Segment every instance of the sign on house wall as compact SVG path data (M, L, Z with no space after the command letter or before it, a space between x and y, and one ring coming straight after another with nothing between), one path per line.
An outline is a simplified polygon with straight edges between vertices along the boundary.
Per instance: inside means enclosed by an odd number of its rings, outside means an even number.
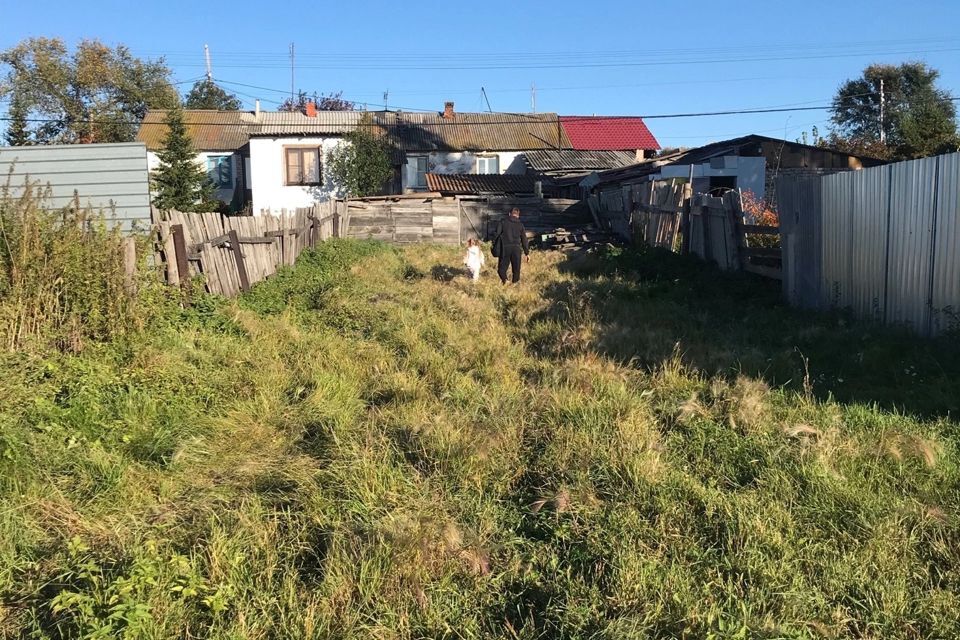
M0 178L9 188L11 197L20 197L29 184L45 195L44 203L47 208L56 209L72 206L77 199L80 205L98 211L124 231L147 228L151 223L151 215L146 145L142 143L118 143L112 144L59 145L15 147L0 147Z

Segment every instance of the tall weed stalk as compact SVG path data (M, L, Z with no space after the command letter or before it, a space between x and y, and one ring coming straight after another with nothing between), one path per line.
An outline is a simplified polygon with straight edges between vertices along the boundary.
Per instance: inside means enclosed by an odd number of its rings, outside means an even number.
M139 324L137 298L125 290L122 245L122 237L118 229L108 228L103 215L80 207L78 201L69 207L54 210L46 206L50 193L28 184L19 195L13 195L8 184L0 188L0 348L10 352L51 345L63 351L80 351L88 342L110 339L127 333Z

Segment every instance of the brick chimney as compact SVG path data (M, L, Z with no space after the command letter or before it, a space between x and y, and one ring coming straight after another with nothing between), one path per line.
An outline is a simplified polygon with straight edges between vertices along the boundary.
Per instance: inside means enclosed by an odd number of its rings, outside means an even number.
M305 115L308 117L317 117L317 111L316 104L312 101L307 101L305 105Z
M454 102L450 101L446 101L444 107L443 118L450 120L454 119L455 114L454 109Z

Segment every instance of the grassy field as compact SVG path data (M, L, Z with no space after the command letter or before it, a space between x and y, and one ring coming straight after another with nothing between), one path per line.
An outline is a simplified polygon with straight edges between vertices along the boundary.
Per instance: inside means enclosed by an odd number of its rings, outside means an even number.
M784 308L769 282L728 276L672 255L614 252L592 255L535 254L521 286L502 288L491 273L477 286L458 274L459 249L430 247L400 250L380 245L332 241L236 302L201 299L189 311L163 305L141 329L87 344L76 353L37 349L7 354L0 368L0 637L51 638L947 638L960 636L960 439L960 348L955 335L933 343L833 316L806 315Z

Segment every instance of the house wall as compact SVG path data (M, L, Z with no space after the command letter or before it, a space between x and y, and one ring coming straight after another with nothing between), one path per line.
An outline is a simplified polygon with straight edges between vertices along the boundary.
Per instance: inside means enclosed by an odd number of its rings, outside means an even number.
M407 154L408 160L403 166L401 171L402 187L403 192L415 191L414 186L416 182L416 165L410 163L408 158L428 155L428 172L442 174L476 174L477 156L498 156L499 174L525 174L526 168L522 151L479 152L469 151L466 152L431 152L427 154L421 154L412 152Z
M241 183L242 177L240 171L245 169L244 160L240 153L225 151L211 151L209 152L198 152L195 159L198 165L206 171L208 158L218 156L230 156L233 182L233 187L217 189L214 194L217 199L227 204L231 204L234 199L238 185L243 184L249 184L249 173L245 177L245 181ZM158 168L160 164L159 156L154 151L147 151L148 170L152 172Z
M704 186L709 184L709 177L736 177L736 187L744 191L750 190L759 198L764 198L766 186L766 160L762 157L750 157L724 156L702 163L693 165L694 192L705 190ZM658 179L689 178L691 165L671 165L662 167Z
M0 173L5 181L9 176L10 196L17 197L22 193L25 182L38 183L43 188L49 187L49 195L43 203L53 209L71 206L76 192L81 206L101 210L108 220L112 220L124 230L145 229L151 224L151 216L146 147L143 143L120 143L116 144L53 145L22 147L0 147Z
M327 168L327 154L340 145L345 143L340 137L288 137L260 138L250 138L250 185L253 195L252 207L254 215L259 215L262 210L277 210L311 206L316 202L324 201L340 194L333 183L331 175ZM287 146L315 146L321 148L321 174L323 184L315 186L285 186L284 165L285 161L283 149Z

